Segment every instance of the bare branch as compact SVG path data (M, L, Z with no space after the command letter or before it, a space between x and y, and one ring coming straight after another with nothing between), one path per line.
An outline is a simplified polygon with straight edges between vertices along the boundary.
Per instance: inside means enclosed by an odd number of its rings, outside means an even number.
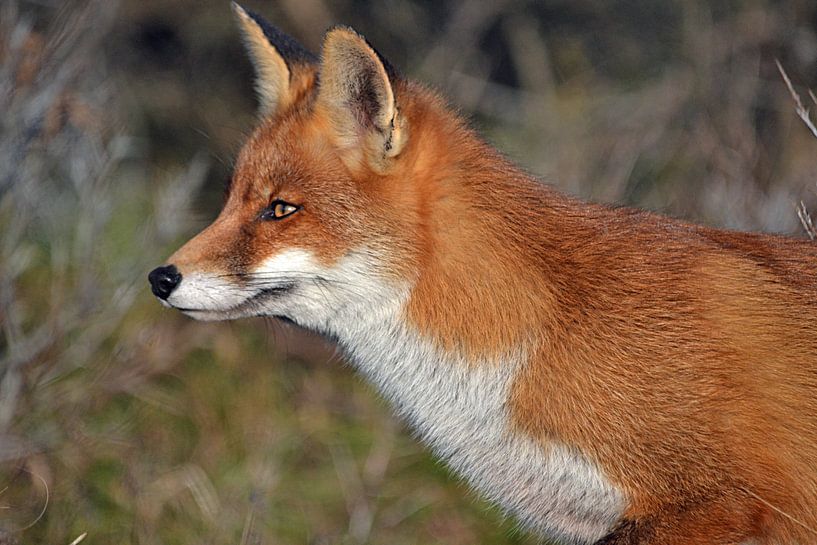
M817 239L817 227L815 227L813 220L804 202L800 201L797 207L797 214L804 229L811 240Z
M795 103L795 111L800 118L805 124L817 139L817 129L811 119L809 111L803 104L799 95L795 90L790 79L778 59L774 59L780 73ZM809 90L809 94L812 100L817 104L817 100L812 92Z

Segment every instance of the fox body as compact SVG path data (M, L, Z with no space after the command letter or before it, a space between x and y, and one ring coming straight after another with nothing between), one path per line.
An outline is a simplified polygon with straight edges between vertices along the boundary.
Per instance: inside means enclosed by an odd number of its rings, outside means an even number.
M534 530L567 544L807 544L817 540L817 245L781 237L715 230L637 210L588 204L560 194L520 171L480 138L433 92L398 75L363 38L347 27L328 31L320 60L254 14L233 5L258 76L262 120L240 154L220 217L150 275L154 293L165 303L201 320L228 319L259 315L280 316L335 339L351 361L383 394L425 442L480 492Z

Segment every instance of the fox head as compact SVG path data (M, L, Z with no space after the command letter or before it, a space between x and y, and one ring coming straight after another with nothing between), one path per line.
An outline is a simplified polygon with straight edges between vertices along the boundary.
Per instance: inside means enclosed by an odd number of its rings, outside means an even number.
M363 37L347 27L334 28L326 34L320 59L257 15L232 4L256 73L256 86L260 103L259 124L239 154L222 212L212 224L177 251L149 276L153 292L163 303L197 319L214 320L259 315L281 316L307 326L320 326L337 308L369 303L380 294L372 285L402 286L409 281L423 254L417 236L423 203L416 192L407 190L414 172L422 168L422 131L412 134L411 116L421 115L434 96L403 80ZM426 106L418 107L419 95L427 96Z
M542 286L521 269L529 240L523 233L542 228L526 204L542 198L541 185L533 183L482 140L433 91L400 76L364 38L351 29L339 26L326 33L320 59L255 14L232 4L255 70L260 107L258 125L238 156L224 207L217 219L149 275L153 292L163 303L199 320L219 320L261 315L287 318L299 325L329 334L361 317L386 316L387 308L404 315L422 332L432 335L445 344L464 343L495 352L520 335L532 315L526 307ZM500 277L507 290L501 297L486 297L485 288Z

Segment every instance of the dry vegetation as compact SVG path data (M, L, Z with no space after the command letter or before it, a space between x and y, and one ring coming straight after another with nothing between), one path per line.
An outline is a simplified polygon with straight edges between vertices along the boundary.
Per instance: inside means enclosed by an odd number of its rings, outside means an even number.
M146 289L145 273L215 213L232 154L253 124L250 70L231 22L227 1L160 0L10 1L0 2L0 543L284 543L495 544L535 542L455 483L390 417L387 409L321 342L274 323L199 324L161 309ZM679 2L485 2L474 0L443 3L284 0L246 3L317 49L323 29L336 21L355 25L405 72L440 87L496 144L531 170L567 190L592 199L643 206L721 226L786 232L802 236L816 201L817 155L809 129L796 117L791 96L774 63L778 57L804 98L817 61L817 6L808 1L734 3Z

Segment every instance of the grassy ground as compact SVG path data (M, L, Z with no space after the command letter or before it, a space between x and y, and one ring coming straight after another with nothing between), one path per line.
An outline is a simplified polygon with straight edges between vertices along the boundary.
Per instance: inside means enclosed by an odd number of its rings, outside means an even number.
M253 320L222 324L198 324L161 308L149 294L145 274L214 215L233 155L253 121L251 75L225 2L184 0L27 2L8 0L0 10L0 543L68 544L87 533L84 543L505 544L536 542L475 497L431 457L390 414L384 403L345 366L331 345L278 323ZM398 0L381 2L247 2L316 49L323 29L333 22L352 23L408 73L442 88L500 148L565 190L598 200L644 206L717 225L802 234L795 207L801 200L814 209L817 160L811 135L793 114L791 100L773 62L779 57L797 85L812 85L817 51L817 9L810 1L725 3L689 2L463 2L424 4Z

